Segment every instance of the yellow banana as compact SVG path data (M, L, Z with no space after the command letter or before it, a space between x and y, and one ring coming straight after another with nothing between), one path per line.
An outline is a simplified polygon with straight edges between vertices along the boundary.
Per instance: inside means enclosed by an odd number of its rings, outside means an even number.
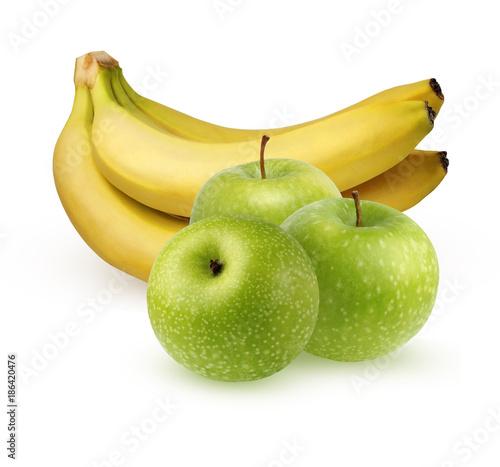
M402 101L427 101L430 107L438 114L444 100L440 86L434 78L396 87L383 91L335 113L312 121L281 128L263 130L254 130L227 128L200 120L144 97L135 92L123 76L122 68L117 67L120 81L124 90L132 102L155 122L173 134L193 140L209 142L230 142L245 141L258 138L265 134L273 136L291 131L330 118L335 115L369 105Z
M449 162L445 151L424 151L415 149L402 161L390 169L370 180L342 192L342 197L351 198L352 191L359 191L360 198L381 203L402 211L409 209L419 202L437 187L447 174Z
M76 86L74 105L70 116L57 142L54 152L53 166L56 188L64 208L73 225L88 245L103 259L110 264L144 281L148 280L150 270L157 255L167 240L186 225L186 221L174 218L144 206L125 195L110 184L98 171L93 160L91 150L91 133L96 137L114 129L108 125L92 127L93 109L89 89L79 81L79 69L85 65L80 61L75 74Z
M92 138L94 159L102 174L116 187L139 202L161 211L188 217L197 194L205 182L218 171L231 166L255 160L260 149L260 138L244 142L222 143L208 143L189 140L160 131L120 106L113 93L110 80L110 71L103 62L101 66L89 67L95 73L88 77L95 111L95 125L113 126L113 130L99 138ZM435 113L424 101L405 101L392 103L369 105L340 114L271 138L266 149L269 158L295 158L311 163L329 175L341 191L365 181L395 165L403 159L432 128Z
M108 67L111 75L111 82L112 90L117 102L124 108L131 113L136 117L141 120L160 130L160 131L169 132L164 127L160 125L153 119L143 112L133 103L125 92L121 85L118 73L118 67Z

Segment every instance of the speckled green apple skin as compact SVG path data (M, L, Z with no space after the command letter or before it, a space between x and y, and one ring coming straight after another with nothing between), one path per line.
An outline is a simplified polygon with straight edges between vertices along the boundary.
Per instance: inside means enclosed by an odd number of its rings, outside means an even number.
M367 201L361 201L362 226L357 228L354 201L347 199L336 199L315 202L299 210L284 222L282 227L296 238L310 256L318 278L320 293L320 307L317 325L305 350L315 355L339 361L360 361L378 358L402 346L418 332L427 320L433 308L436 298L439 276L437 256L429 239L422 229L406 215L394 209L378 203Z
M254 380L274 374L289 364L303 350L313 331L318 312L319 294L317 279L310 259L297 241L278 226L267 221L244 215L226 215L207 218L182 230L169 240L155 261L148 284L147 297L150 321L156 336L164 348L175 360L194 372L212 379L226 381L241 381ZM219 274L214 276L210 267L210 260L219 260L223 265Z
M341 194L330 178L319 169L303 161L290 159L265 159L266 179L262 179L259 160L232 167L219 172L206 182L198 194L192 209L190 224L210 216L224 214L245 214L264 219L279 225L296 210L308 204L318 200L330 198L340 198Z

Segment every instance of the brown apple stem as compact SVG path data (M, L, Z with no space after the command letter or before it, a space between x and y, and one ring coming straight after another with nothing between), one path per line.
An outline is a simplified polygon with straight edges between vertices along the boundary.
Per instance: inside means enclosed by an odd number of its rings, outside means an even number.
M356 221L356 225L357 227L361 227L362 223L362 218L360 200L358 191L352 191L352 193L351 194L354 200L356 211L356 217L357 217Z
M264 162L264 153L265 147L270 138L269 136L263 134L261 142L260 158L260 162L261 178L266 180L266 176Z

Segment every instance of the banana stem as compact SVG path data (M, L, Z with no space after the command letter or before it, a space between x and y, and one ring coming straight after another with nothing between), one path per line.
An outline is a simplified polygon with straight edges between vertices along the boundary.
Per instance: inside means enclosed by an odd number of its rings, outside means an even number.
M89 89L93 89L100 68L114 68L118 66L118 62L112 57L104 51L97 52L91 52L77 58L76 63L74 79L74 82L77 87L89 87Z
M261 142L260 158L260 162L261 178L266 180L266 176L264 162L264 153L265 147L270 138L269 136L263 134Z
M357 227L361 227L362 223L362 218L360 202L359 195L358 191L354 191L351 193L354 200L356 211L356 225Z

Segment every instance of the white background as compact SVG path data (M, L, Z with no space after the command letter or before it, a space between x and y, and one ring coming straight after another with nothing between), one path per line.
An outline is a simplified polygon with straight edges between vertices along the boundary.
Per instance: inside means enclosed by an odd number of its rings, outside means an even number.
M500 82L498 16L493 1L365 0L355 2L234 0L110 2L67 0L44 17L42 1L7 2L1 15L3 65L1 76L2 106L0 243L3 376L7 353L16 352L27 373L19 382L18 465L83 466L271 466L323 466L446 467L466 465L492 467L500 460L500 425L499 252L496 226ZM251 383L229 384L202 379L179 366L161 349L150 328L145 300L146 284L130 277L121 291L109 297L108 286L117 273L86 246L65 216L53 185L51 161L53 147L72 106L74 58L92 50L105 50L119 60L130 82L154 99L195 116L224 125L251 128L292 124L322 116L389 87L434 77L441 83L447 100L431 134L420 147L448 150L451 165L447 178L429 197L407 213L427 231L440 258L441 282L435 311L426 327L400 351L378 361L348 364L323 360L304 353L286 369L271 378ZM355 42L360 46L353 56L342 53L342 44ZM79 312L95 303L101 310L85 320ZM371 34L361 44L361 30ZM389 18L379 11L393 8ZM2 422L2 441L8 435ZM25 24L38 21L34 30ZM171 406L164 418L164 404Z

